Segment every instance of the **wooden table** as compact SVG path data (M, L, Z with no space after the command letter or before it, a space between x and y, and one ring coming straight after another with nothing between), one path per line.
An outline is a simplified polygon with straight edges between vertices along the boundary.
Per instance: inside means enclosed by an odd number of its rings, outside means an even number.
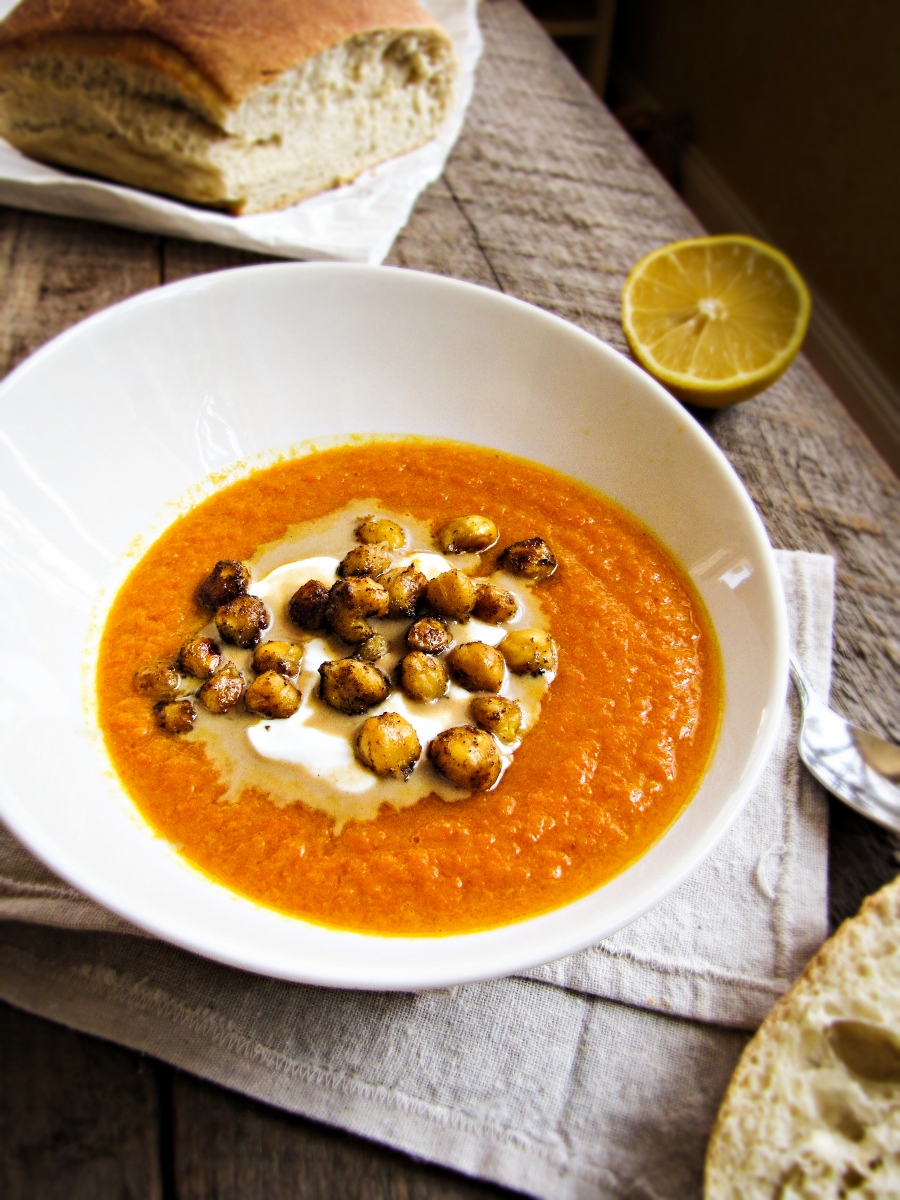
M486 0L481 11L487 47L466 128L442 179L423 195L388 262L461 278L537 303L624 349L619 317L620 289L629 266L652 247L697 230L694 220L516 0ZM340 1197L450 1199L504 1194L501 1189L455 1175L208 1085L146 1058L0 1006L0 1194L8 1200L172 1200ZM897 679L900 662L900 496L895 478L807 364L801 361L766 395L734 410L697 416L729 457L759 507L775 546L830 552L839 559L834 698L838 707L872 729L900 740ZM249 255L69 220L5 210L0 215L0 370L7 371L42 343L80 318L129 295L186 276L252 261ZM863 897L898 872L897 841L835 802L831 814L831 909L834 923L854 911Z

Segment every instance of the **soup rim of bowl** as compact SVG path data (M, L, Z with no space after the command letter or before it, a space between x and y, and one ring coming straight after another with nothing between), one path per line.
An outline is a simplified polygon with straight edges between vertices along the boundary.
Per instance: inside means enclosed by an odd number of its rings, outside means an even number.
M182 948L239 968L299 982L385 990L427 990L511 974L581 950L636 919L670 893L706 858L740 813L762 773L776 739L787 678L787 632L785 608L771 547L760 519L736 473L717 446L669 394L620 353L587 332L525 302L463 282L401 269L333 264L278 264L242 268L190 279L129 298L82 321L37 351L0 384L0 430L7 393L81 338L89 340L106 325L150 307L231 284L234 277L282 276L357 279L390 279L389 291L398 277L429 292L477 293L477 299L534 320L551 336L572 338L637 382L640 391L678 423L690 442L702 445L709 465L726 481L739 506L771 601L770 696L743 774L693 847L676 868L669 865L657 883L641 879L639 904L619 902L613 918L597 921L597 898L636 875L684 818L686 810L644 855L601 888L546 914L482 931L433 937L386 937L319 926L266 909L220 885L186 862L151 829L120 785L103 751L97 763L108 791L126 804L132 824L155 844L156 866L165 860L175 872L187 873L215 896L214 906L223 924L177 920L159 912L151 894L123 892L93 865L70 853L5 785L0 788L0 811L14 835L63 878L130 923ZM136 546L143 550L184 507L185 497L196 499L208 482L197 478L179 499L166 501L118 559L113 582L107 581L95 609L93 642L95 648L108 607L135 560ZM272 448L240 459L221 472L226 483L283 452ZM260 914L267 925L279 926L276 953L270 944L259 948L247 934ZM319 447L356 441L356 435L343 432L308 439ZM388 437L383 430L365 436Z

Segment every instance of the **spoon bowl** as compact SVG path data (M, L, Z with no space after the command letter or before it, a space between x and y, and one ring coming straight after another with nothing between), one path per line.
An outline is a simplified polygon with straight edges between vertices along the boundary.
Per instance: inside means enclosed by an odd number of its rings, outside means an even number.
M791 655L790 672L801 702L802 717L798 748L801 759L812 774L827 790L866 817L900 834L900 748L854 725L829 708L816 694L798 661Z

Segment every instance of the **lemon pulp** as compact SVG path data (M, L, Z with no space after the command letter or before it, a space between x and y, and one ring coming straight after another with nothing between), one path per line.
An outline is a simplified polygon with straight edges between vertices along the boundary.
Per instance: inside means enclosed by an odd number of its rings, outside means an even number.
M754 238L737 234L678 241L650 253L633 268L623 290L623 327L631 349L640 364L678 398L700 405L720 407L751 397L773 383L790 365L800 348L810 318L810 295L798 272L783 254Z

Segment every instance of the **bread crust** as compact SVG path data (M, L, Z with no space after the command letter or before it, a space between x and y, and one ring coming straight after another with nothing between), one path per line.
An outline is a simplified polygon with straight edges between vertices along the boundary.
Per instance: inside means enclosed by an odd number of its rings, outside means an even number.
M235 108L256 89L271 83L287 70L352 36L382 30L443 30L415 0L145 0L23 0L0 24L0 57L26 57L50 43L54 53L111 57L154 68L206 106L214 105L214 97Z

